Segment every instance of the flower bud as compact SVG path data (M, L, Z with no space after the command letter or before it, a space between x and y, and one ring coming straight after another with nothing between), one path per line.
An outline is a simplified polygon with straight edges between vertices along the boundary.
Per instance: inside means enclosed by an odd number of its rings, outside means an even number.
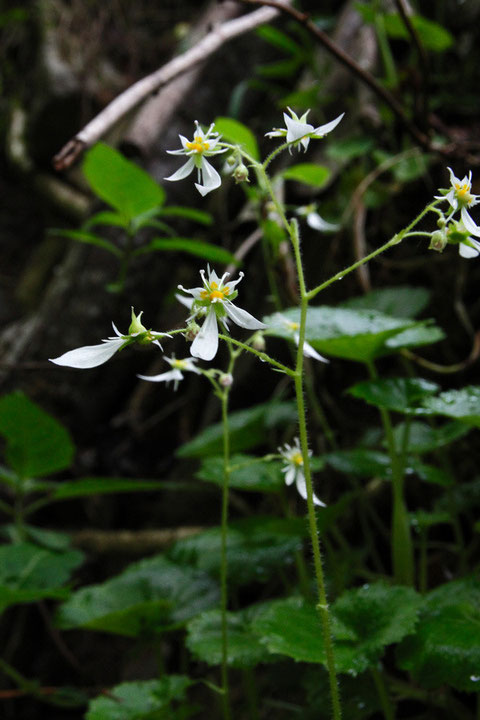
M188 323L184 336L187 340L191 342L195 339L198 334L200 330L200 326L194 321L192 321Z
M263 333L259 332L258 332L256 333L255 333L251 341L251 343L252 347L258 351L262 352L265 351L266 345L265 339L264 338Z
M437 230L432 233L429 248L438 252L442 252L448 243L446 234L444 230Z
M229 373L222 373L219 378L219 382L222 387L227 388L231 387L233 383L233 376Z
M244 182L249 182L249 172L247 167L241 161L237 166L233 172L233 176L237 184Z

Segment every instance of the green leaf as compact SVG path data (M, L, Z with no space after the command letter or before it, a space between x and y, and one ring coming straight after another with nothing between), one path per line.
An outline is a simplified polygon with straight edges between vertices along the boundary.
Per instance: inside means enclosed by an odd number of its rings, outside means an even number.
M205 259L209 261L224 264L234 263L238 266L239 262L232 253L222 248L212 244L197 240L177 237L171 238L156 238L146 245L136 250L133 254L139 255L155 251L178 252L185 252Z
M264 582L277 573L281 569L293 563L295 552L299 550L306 535L306 525L302 518L289 519L255 516L230 523L227 535L227 550L229 566L229 583L235 586L239 586L254 582ZM191 566L219 577L220 573L221 543L221 529L216 527L177 541L168 552L168 557L178 564Z
M466 435L471 430L468 426L460 422L454 421L450 422L439 428L433 428L425 423L415 421L409 423L408 438L408 452L421 454L432 451L449 444ZM405 423L401 423L394 428L394 435L396 446L401 447L403 442Z
M256 33L260 38L277 48L293 55L304 55L304 50L300 45L287 35L279 30L279 29L267 24L256 29Z
M332 628L335 641L334 650L337 672L355 675L376 664L382 655L385 647L400 640L415 629L421 598L412 588L392 586L379 582L343 594L332 606ZM297 597L273 602L258 614L252 625L253 629L270 651L286 655L298 661L326 664L326 659L320 617L316 607Z
M480 387L476 386L469 386L459 390L452 390L446 391L435 397L426 398L423 402L424 408L432 414L437 414L455 418L476 427L480 427Z
M252 620L258 612L258 608L252 606L244 610L227 613L228 655L228 664L232 667L240 669L251 668L262 662L268 662L272 656L260 642L257 635L250 629ZM212 610L200 615L189 622L186 644L192 653L200 660L212 665L220 665L222 661L222 637L221 614L219 610Z
M338 162L348 162L358 157L365 155L371 151L374 145L374 141L371 137L364 136L360 137L350 137L345 139L329 142L326 151L326 156Z
M164 483L160 481L143 480L124 478L82 478L76 480L58 482L48 499L54 501L65 500L74 498L117 493L123 492L156 491L164 488Z
M353 449L333 452L324 456L326 462L337 471L342 473L370 477L378 477L385 478L390 477L391 471L391 459L389 455L377 451L365 449Z
M86 587L73 594L67 602L59 608L58 625L65 629L81 627L133 637L138 636L150 637L179 626L198 613L215 605L218 601L218 585L204 573L194 569L176 565L161 555L131 564L122 574L101 584Z
M427 288L407 286L400 286L395 288L385 288L369 292L364 295L352 298L342 303L340 307L358 310L375 310L390 316L401 318L414 318L425 309L429 302L431 293Z
M389 338L403 331L414 324L412 320L391 317L373 310L356 310L319 306L308 308L306 328L306 339L320 353L357 361L366 362L388 352L386 343ZM262 319L268 325L267 334L291 340L291 332L284 321L299 323L301 314L298 309L292 308Z
M69 579L72 572L83 562L83 555L80 551L70 550L63 552L57 552L28 543L20 543L13 545L5 545L0 547L0 611L13 604L33 602L47 597L60 598L67 596L69 591L62 587Z
M153 680L122 683L109 690L108 697L103 695L91 700L86 716L86 720L151 720L155 718L168 720L172 717L169 710L173 701L180 701L184 699L187 688L195 682L186 676L178 675L165 675L158 680Z
M87 230L98 225L103 225L121 227L125 229L128 227L128 223L124 217L117 212L107 211L102 211L95 214L86 221L83 225L83 230Z
M230 440L232 453L238 452L256 447L266 440L268 430L276 426L295 422L297 416L294 403L275 401L258 405L248 409L235 412L229 415ZM223 425L219 423L209 427L179 449L176 454L180 457L204 457L212 455L221 455L223 451Z
M408 458L406 472L409 473L415 473L421 480L433 484L448 487L454 485L454 478L450 472L428 464L423 463L418 460L413 458Z
M415 347L429 345L443 340L446 336L443 330L437 326L431 324L431 320L428 320L404 331L395 336L388 339L385 344L387 349L393 351L403 348Z
M402 378L393 378L360 382L347 390L349 394L370 404L379 407L410 415L426 415L431 414L420 405L425 399L436 393L439 389L438 384L419 378L408 379Z
M27 478L31 476L42 476L68 468L72 463L74 452L74 445L68 432L60 423L21 393L13 393L0 398L0 434L6 439L7 443L5 455L10 465L21 478Z
M230 459L231 472L229 478L229 487L238 490L262 492L278 492L284 484L284 476L281 471L281 465L277 462L264 462L253 456L241 455L234 455ZM199 479L223 486L224 462L222 457L208 457L202 461L201 466L196 475Z
M117 151L105 144L99 142L87 153L83 166L83 172L90 186L96 195L116 210L127 222L132 221L135 217L163 204L165 200L165 192L148 174L139 167L125 158Z
M225 117L217 117L215 120L215 130L220 133L225 141L242 146L245 151L255 160L259 160L260 156L257 142L255 136L250 129L240 122L231 118Z
M207 226L211 226L213 223L213 218L211 214L207 212L193 208L181 206L166 206L161 209L160 213L162 217L177 217L192 221Z
M287 180L292 180L304 183L317 188L323 187L328 181L331 175L330 171L327 167L311 163L301 163L289 167L281 172L282 177Z
M447 29L435 22L417 14L409 16L409 19L419 36L420 41L425 48L437 52L442 52L453 46L455 41L453 36ZM385 29L388 35L392 37L407 40L411 42L410 34L399 14L386 14L384 18L385 22Z
M450 582L434 590L427 595L420 617L416 634L404 640L397 653L397 660L399 667L413 674L414 681L429 689L445 685L452 686L458 690L478 692L480 679L480 582L477 576L466 578Z
M122 251L111 242L97 235L81 230L71 230L53 229L48 232L50 234L74 240L86 244L97 246L113 254L118 257L122 257Z

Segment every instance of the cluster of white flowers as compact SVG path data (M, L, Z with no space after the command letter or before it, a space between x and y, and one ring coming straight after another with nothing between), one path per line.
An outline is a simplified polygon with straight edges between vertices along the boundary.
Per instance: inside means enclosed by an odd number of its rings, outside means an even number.
M449 242L458 243L460 255L465 258L477 257L480 253L480 242L471 236L480 237L480 228L469 215L469 209L479 203L479 196L472 193L471 172L462 179L457 178L451 168L447 168L450 175L450 188L441 190L441 195L434 197L438 200L446 200L451 207L451 211L447 218L441 223L443 227L432 235L431 249L442 250ZM460 210L460 220L451 222L454 216Z
M292 109L288 107L290 113L290 117L285 113L283 114L286 128L275 128L265 135L270 138L285 137L287 143L290 143L289 152L295 146L300 151L302 146L305 153L311 139L321 139L335 128L340 122L344 116L344 112L333 120L316 128L307 122L308 110L299 118Z

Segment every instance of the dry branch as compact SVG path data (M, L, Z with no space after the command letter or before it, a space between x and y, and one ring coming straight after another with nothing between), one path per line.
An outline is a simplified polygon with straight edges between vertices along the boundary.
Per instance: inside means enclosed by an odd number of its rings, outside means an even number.
M280 12L275 8L262 8L248 14L221 24L215 28L192 48L169 62L153 73L138 81L116 98L94 118L72 139L67 143L53 159L54 166L58 171L68 168L84 150L99 140L113 126L131 110L153 93L176 77L204 61L228 41L274 19ZM280 5L287 4L290 0L284 0Z

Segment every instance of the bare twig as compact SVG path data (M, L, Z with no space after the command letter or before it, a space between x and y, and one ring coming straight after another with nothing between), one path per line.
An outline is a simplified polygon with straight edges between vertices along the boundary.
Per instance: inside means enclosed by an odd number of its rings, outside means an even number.
M421 99L419 111L420 120L426 125L428 121L428 102L429 80L429 65L428 56L416 30L412 22L408 12L405 0L394 0L399 13L415 47L418 55L421 73Z
M272 20L289 0L284 0L275 8L263 8L222 24L215 28L192 48L174 59L156 71L137 82L116 98L59 151L53 160L55 168L61 170L68 168L86 148L99 140L115 124L142 101L174 78L190 69L197 64L203 62L224 44L233 38Z

